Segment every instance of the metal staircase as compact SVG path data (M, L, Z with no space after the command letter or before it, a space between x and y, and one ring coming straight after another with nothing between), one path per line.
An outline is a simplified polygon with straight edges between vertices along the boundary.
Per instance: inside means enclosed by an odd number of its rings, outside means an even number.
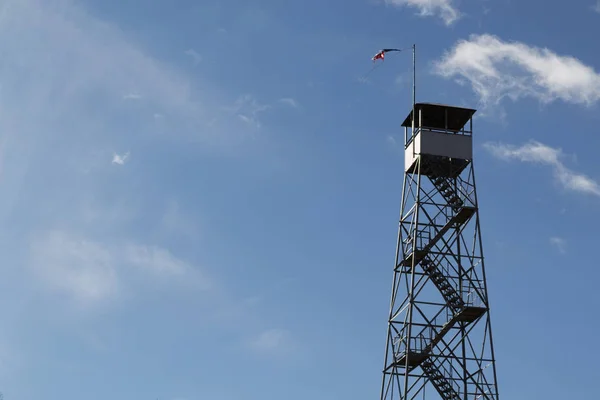
M447 302L454 310L458 310L464 307L465 303L459 294L447 278L445 273L437 267L435 263L425 256L420 263L424 271L427 272L432 281L439 290Z
M463 206L464 202L460 198L457 192L454 188L455 184L452 180L442 176L441 176L430 179L434 185L450 206L456 213Z
M415 257L414 261L415 265L419 264L431 249L451 228L459 226L466 223L475 214L476 210L474 207L467 206L463 206L459 207L455 215L450 218L445 225L438 230L433 238L428 243L428 244L421 248L416 250L415 254L409 254L401 263L402 266L408 267L412 266L413 257Z
M406 346L396 354L396 367L403 368L408 360L408 365L411 370L418 366L422 366L422 362L429 357L437 344L441 342L445 335L459 322L471 323L485 313L487 308L465 305L455 313L441 326L435 322L437 317L441 316L443 309L430 324L422 329L415 337L419 339L420 346L412 346L410 351L406 352ZM409 339L405 337L401 342L405 342Z
M442 365L436 365L431 357L422 362L421 367L423 371L442 398L446 400L461 400L460 391L456 387L451 380L446 378L449 374Z

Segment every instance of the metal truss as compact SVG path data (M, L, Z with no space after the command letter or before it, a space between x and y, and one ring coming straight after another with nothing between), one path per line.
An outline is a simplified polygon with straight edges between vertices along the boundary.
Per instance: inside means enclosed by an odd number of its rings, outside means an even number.
M451 400L498 399L496 372L480 227L473 162L423 154L418 156L413 167L404 177L399 227L381 392L381 400L438 399Z

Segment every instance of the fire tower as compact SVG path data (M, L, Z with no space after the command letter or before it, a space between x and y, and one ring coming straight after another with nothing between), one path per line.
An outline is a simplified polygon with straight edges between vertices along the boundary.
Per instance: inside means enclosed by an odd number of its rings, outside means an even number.
M498 394L494 353L472 155L472 117L476 110L429 103L417 103L402 125L405 130L405 169L396 255L382 383L381 400L437 399L450 400L498 399Z

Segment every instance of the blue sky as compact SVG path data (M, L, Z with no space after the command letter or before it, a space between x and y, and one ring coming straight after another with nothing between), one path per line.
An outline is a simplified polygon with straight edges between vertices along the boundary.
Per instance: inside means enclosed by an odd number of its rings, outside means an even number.
M365 79L379 48L417 46L418 100L475 107L475 163L501 395L505 399L587 398L596 391L595 311L600 305L595 284L599 278L594 251L600 210L600 171L597 161L600 88L600 57L594 37L600 35L600 5L591 0L574 2L455 0L345 0L290 2L270 0L143 1L1 0L0 5L0 261L1 268L0 388L6 399L215 399L365 399L379 396L404 159L399 125L410 110L410 53L392 55Z

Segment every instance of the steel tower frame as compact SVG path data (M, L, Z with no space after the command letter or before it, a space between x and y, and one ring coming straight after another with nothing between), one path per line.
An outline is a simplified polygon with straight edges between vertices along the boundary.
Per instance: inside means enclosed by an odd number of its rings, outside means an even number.
M402 125L405 130L405 169L387 337L381 394L381 400L407 400L421 398L450 400L499 399L489 306L472 153L472 117L476 110L430 103L413 103L413 109Z

